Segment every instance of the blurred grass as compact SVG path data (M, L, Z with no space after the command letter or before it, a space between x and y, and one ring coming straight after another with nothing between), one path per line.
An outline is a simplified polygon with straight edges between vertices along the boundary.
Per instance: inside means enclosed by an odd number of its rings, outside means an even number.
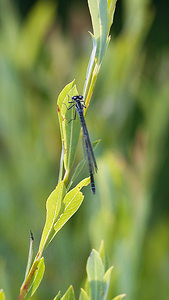
M58 235L56 239L46 253L46 273L38 293L33 299L46 299L48 295L54 296L60 288L63 292L72 283L77 291L84 276L84 270L89 251L94 247L98 249L101 239L104 239L110 262L115 265L112 281L111 296L126 292L129 299L145 300L158 298L165 300L169 292L168 282L169 272L168 200L169 196L168 180L169 174L169 123L168 48L154 56L150 52L145 41L156 16L151 1L132 0L122 3L122 29L117 36L113 35L102 66L91 104L86 117L92 141L101 137L102 141L96 151L99 171L96 177L97 194L94 198L88 189L85 200L80 210ZM8 1L0 1L0 149L1 155L0 170L0 287L4 287L6 295L9 300L17 297L24 274L29 244L29 230L33 231L35 238L35 248L37 248L45 216L45 201L57 182L61 145L56 109L56 99L63 86L76 76L80 92L82 88L91 47L91 42L86 35L90 27L88 12L81 6L68 6L69 14L67 32L63 34L58 16L56 2L38 1L23 20L15 5Z

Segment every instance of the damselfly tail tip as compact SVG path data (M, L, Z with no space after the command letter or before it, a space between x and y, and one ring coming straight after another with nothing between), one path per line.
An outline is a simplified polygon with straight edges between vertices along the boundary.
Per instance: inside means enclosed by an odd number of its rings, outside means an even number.
M92 173L90 177L91 181L91 185L92 193L95 194L96 189L95 188L94 177Z
M95 186L92 186L91 189L92 189L92 193L95 194L96 190L95 192Z

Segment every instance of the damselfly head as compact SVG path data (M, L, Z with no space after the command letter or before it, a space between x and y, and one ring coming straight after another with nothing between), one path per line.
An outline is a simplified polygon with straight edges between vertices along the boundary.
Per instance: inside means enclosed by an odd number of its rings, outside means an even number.
M74 101L78 100L82 100L83 98L83 96L81 95L75 95L77 96L72 96L72 100Z

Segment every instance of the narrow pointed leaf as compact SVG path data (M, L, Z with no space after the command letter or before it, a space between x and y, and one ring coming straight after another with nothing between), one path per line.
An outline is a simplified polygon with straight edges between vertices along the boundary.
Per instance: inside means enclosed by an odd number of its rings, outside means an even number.
M120 295L119 295L113 298L112 300L120 300L126 296L126 294L122 294Z
M81 288L80 297L79 295L79 300L90 300L90 299L87 293L84 289Z
M106 254L105 253L104 241L102 239L99 250L99 254L104 264L105 267L105 258Z
M114 14L117 0L109 0L107 1L108 17L108 33L109 33L111 26L113 22Z
M101 244L99 250L99 254L101 258L105 268L105 271L108 267L108 260L104 245L104 241L102 239Z
M104 279L107 283L109 281L111 274L112 271L114 267L115 266L111 266L106 272L104 276Z
M42 257L39 262L38 267L38 268L35 273L33 282L32 286L31 295L32 297L33 295L37 289L43 277L45 269L44 258Z
M75 300L74 290L72 286L70 286L64 295L61 299L62 300Z
M65 205L63 213L61 214L59 219L57 221L54 226L55 234L61 229L64 225L71 217L77 210L80 206L83 200L84 196L81 191L80 191L82 187L87 186L90 182L90 178L85 178L87 179L82 180L76 187L66 194L65 199L64 197L63 204Z
M57 186L55 190L51 193L47 200L46 205L46 211L47 209L46 217L46 221L44 229L42 235L39 248L39 252L43 251L44 248L46 244L50 237L50 235L52 231L54 228L54 224L59 213L61 206L61 202L65 194L66 189L64 184L62 180Z
M106 300L107 298L108 293L109 289L110 282L110 278L113 267L114 266L110 267L107 271L104 276L104 281L106 284L104 294L104 299Z
M87 294L90 295L90 287L88 279L88 277L85 282L85 284L84 288ZM90 297L89 296L89 298L90 298Z
M60 290L53 300L60 300L61 298L61 292Z

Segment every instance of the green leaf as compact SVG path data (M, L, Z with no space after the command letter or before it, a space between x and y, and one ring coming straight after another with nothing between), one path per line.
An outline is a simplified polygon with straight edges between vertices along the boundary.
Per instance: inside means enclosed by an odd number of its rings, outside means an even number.
M97 47L97 42L94 36L89 32L91 35L93 43L93 47L89 62L87 70L86 79L84 84L83 93L84 98L86 98L89 87L90 81L91 81L92 75L94 69L95 63L95 59Z
M119 295L113 298L112 300L120 300L126 296L126 294L122 294L120 295Z
M99 58L100 46L100 36L101 38L100 31L100 21L99 4L100 0L96 1L97 0L88 0L88 4L91 16L93 29L93 33L92 37L93 41L93 48L91 58L89 62L90 66L89 64L87 73L90 74L89 71L92 71L91 66L93 69L93 64L92 64L97 57L97 59ZM95 57L94 55L95 53Z
M104 276L104 281L106 284L106 286L104 294L104 299L106 300L107 298L108 293L109 289L110 282L110 278L113 267L112 265L107 271Z
M76 151L77 146L79 138L80 132L81 127L79 118L75 118L77 119L73 121L71 121L74 117L75 112L75 108L73 108L69 110L68 109L71 105L67 101L71 101L71 97L78 94L76 87L73 81L64 88L60 94L58 98L57 106L58 108L59 122L60 124L62 141L64 146L64 166L66 171L69 172L74 162Z
M104 243L103 239L101 242L101 244L99 249L99 253L105 268L105 270L107 270L109 266L109 264L107 254L105 250Z
M6 299L3 289L0 289L0 300L6 300Z
M61 298L61 292L60 290L53 300L60 300Z
M103 0L100 0L99 8L100 20L100 45L99 56L98 60L100 64L102 60L104 55L105 50L107 46L107 42L106 44L108 34L107 29L108 31L108 24L107 7L107 1Z
M95 56L98 60L99 64L100 64L103 57L106 46L107 37L108 33L107 31L108 25L107 6L107 1L103 0L88 0L88 3L91 16L94 34L94 37L96 41L97 45L96 56Z
M108 33L110 30L111 26L113 22L114 14L117 0L109 0L107 1L108 17Z
M68 94L72 88L73 88L74 84L75 81L73 80L72 82L65 86L63 90L61 92L58 97L57 106L58 114L59 122L60 126L61 134L62 141L64 141L63 125L63 121L64 117L61 113L62 103L65 101Z
M82 187L87 186L90 182L90 178L85 178L87 179L82 180L76 187L66 194L66 195L63 201L64 206L64 210L57 221L54 226L55 234L61 229L64 225L71 217L77 210L80 206L83 200L84 196L80 191Z
M85 165L85 159L82 159L78 164L75 169L73 174L67 187L67 190L69 190L73 183L79 176L79 174L80 174L82 170Z
M58 215L60 211L61 206L61 202L65 194L66 190L66 189L64 184L62 180L57 186L55 190L51 193L47 200L46 205L47 214L46 217L46 221L42 235L39 248L39 252L42 252L44 248L47 243L47 241L49 241L51 233L52 232L54 228L54 224Z
M104 266L99 254L95 249L93 249L88 259L87 264L87 271L88 279L89 281L96 280L103 281L104 275Z
M86 278L84 288L87 294L90 295L90 287L89 283L88 278ZM90 297L89 298L90 300Z
M80 297L79 295L79 300L90 300L90 299L87 293L84 289L81 288Z
M114 267L115 266L111 266L106 272L104 276L104 279L107 283L109 281L111 274L112 271Z
M75 169L73 174L67 187L67 190L69 190L73 183L78 177L84 166L85 166L86 162L85 158L83 158L78 164ZM93 149L95 149L99 143L100 143L101 139L100 139L96 140L96 141L92 143Z
M93 249L87 262L87 274L90 287L91 300L99 300L103 299L106 288L106 284L104 281L104 266L100 257L99 253L95 250Z
M62 300L75 300L74 290L72 286L70 286L64 295L61 299Z
M44 258L42 257L39 262L38 267L38 268L35 272L34 278L32 286L31 296L33 296L33 295L37 289L43 277L45 269Z
M102 239L99 250L99 254L105 267L106 270L107 268L107 259L104 245L104 241Z
M95 57L98 61L99 66L100 65L102 61L103 57L109 41L109 33L111 25L112 25L114 14L116 2L118 0L107 0L109 1L101 0L88 0L88 4L91 16L93 28L94 35L93 40L95 40L96 44L96 49L94 52L94 46L92 53L95 53ZM93 55L91 55L92 60L91 58L89 65L87 74L88 73L91 65L91 62L93 62ZM86 90L86 85L85 87L85 92ZM90 77L89 75L87 78Z
M96 40L100 37L100 26L99 13L99 9L98 2L100 1L92 0L88 0L88 4L91 16L93 29L94 36Z

